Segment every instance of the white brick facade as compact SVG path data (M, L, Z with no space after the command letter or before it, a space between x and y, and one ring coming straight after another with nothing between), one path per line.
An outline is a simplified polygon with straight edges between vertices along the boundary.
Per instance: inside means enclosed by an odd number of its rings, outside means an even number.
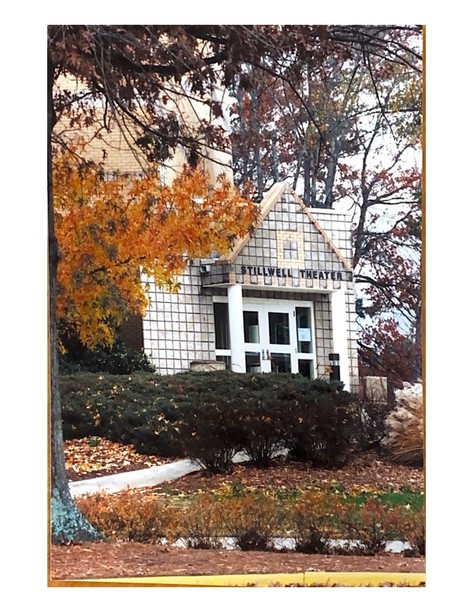
M295 194L282 183L271 189L261 203L261 219L255 230L235 247L232 253L210 262L193 261L180 279L181 288L178 294L170 294L157 288L147 279L151 286L150 303L144 322L144 350L150 355L160 374L171 374L190 369L192 362L223 360L235 371L245 371L245 354L247 371L269 371L268 360L275 356L282 371L298 371L314 377L328 378L330 369L329 353L339 353L345 388L356 391L358 384L355 299L351 265L350 223L348 216L326 209L307 209ZM241 296L243 308L229 308L233 318L225 323L231 330L232 345L217 346L214 312L214 302L227 305L230 294ZM288 328L282 344L276 344L262 321L268 314ZM248 316L257 317L261 337L257 342L244 336L246 323L240 319ZM301 317L310 312L311 323L304 323L304 329L295 328L290 316ZM237 294L228 290L239 285L242 289ZM331 303L337 303L336 313ZM300 339L311 338L304 344Z

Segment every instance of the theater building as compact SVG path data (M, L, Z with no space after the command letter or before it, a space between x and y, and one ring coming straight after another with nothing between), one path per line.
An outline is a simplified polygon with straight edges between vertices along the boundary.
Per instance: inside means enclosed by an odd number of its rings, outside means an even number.
M358 384L355 299L351 261L350 221L346 214L324 208L308 209L287 183L277 183L269 190L260 204L260 219L255 229L236 244L232 252L220 257L192 260L179 281L181 288L176 295L157 288L149 277L142 280L150 285L150 303L142 324L143 349L151 358L160 374L172 374L191 369L230 369L236 372L281 372L298 373L311 378L329 378L343 380L345 389L356 391Z
M266 194L260 204L259 223L253 231L235 245L233 251L220 257L191 260L180 280L180 291L174 294L158 288L151 278L142 277L149 288L149 305L144 319L132 315L121 329L122 338L130 348L143 348L161 374L173 374L191 369L227 368L237 372L285 372L298 373L311 378L334 378L342 380L347 390L357 391L358 385L355 298L352 271L350 219L346 214L327 208L307 208L287 183L276 183ZM113 172L139 175L146 164L145 156L137 149L132 151L120 129L111 129L98 141L92 137L96 125L80 128L88 143L86 153L91 160L102 161L105 148L107 152L106 167ZM224 170L231 181L231 154L209 150L204 163L212 181ZM185 161L183 154L178 150L161 177L169 182ZM181 107L180 113L190 125L206 110ZM178 97L179 105L185 104L187 100Z

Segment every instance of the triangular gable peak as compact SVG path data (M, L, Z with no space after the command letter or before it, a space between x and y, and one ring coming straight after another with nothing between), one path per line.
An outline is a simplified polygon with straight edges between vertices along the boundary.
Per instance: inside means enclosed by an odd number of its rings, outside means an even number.
M230 253L215 262L204 279L204 286L220 284L239 283L245 286L259 286L263 288L308 289L333 290L346 287L346 283L352 281L352 267L291 187L285 183L278 183L271 188L261 202L259 220L255 228L246 236L238 242Z

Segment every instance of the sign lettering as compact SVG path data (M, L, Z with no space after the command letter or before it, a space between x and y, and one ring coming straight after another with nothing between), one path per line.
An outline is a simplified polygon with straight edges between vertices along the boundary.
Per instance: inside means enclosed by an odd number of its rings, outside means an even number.
M320 280L343 280L342 272L338 271L333 271L306 269L298 269L284 268L265 266L256 266L242 265L239 272L243 275L248 274L255 276L273 276L287 278L292 278L297 275L301 278ZM347 272L346 280L351 280L351 275Z

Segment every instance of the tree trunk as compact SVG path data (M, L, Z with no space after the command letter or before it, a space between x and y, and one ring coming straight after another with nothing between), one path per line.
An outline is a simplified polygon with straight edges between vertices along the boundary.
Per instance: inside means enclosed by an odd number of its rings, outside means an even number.
M280 178L279 171L279 160L277 148L275 139L271 141L271 155L272 173L272 177L275 182L279 182Z
M101 539L100 535L88 522L78 510L70 493L68 479L66 474L63 442L61 405L59 387L59 371L57 345L56 310L56 274L58 258L58 250L54 230L54 220L52 182L52 164L51 135L55 122L52 94L53 88L53 69L48 60L48 141L47 145L48 199L48 246L49 268L49 389L50 415L50 444L49 455L51 472L50 477L50 528L51 544L92 541Z
M250 122L251 128L255 137L255 145L254 158L256 169L257 195L256 201L261 201L263 197L263 179L261 163L260 141L257 118L256 105L257 100L255 90L251 88L250 95Z
M336 134L332 137L334 138L327 139L327 160L326 164L327 172L325 184L325 204L327 208L333 208L333 203L334 199L333 194L338 161L340 156L341 148L339 140Z
M304 181L304 192L303 201L306 206L312 206L311 181L312 155L312 151L308 146L305 151L304 159L303 163Z

